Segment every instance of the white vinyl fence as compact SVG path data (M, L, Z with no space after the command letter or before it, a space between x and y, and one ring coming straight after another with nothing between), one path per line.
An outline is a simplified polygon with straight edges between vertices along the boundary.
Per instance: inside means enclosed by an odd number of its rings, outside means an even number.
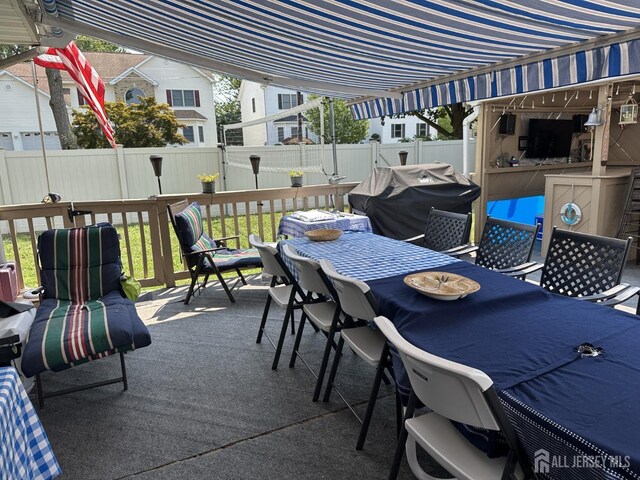
M197 173L223 172L221 149L212 147L168 148L101 149L97 150L50 151L46 154L51 191L60 194L63 200L76 202L83 201L146 198L159 192L149 159L151 153L163 156L161 183L164 194L178 194L201 191ZM414 143L337 145L338 173L347 177L346 181L358 182L366 178L376 166L399 166L398 151L409 151L407 164L442 162L450 164L462 172L462 141L419 141ZM0 204L8 205L39 202L48 191L42 154L38 151L7 151L0 148ZM221 176L216 183L216 189L230 191L255 189L255 180L251 170L229 166L225 183ZM259 172L259 188L284 187L291 185L287 173ZM305 185L328 183L325 175L318 173L306 173L304 180ZM260 155L278 148L296 148L281 146L277 147L247 147L247 166L250 154ZM331 146L325 148L324 168L328 175L334 174ZM468 158L475 159L475 141L471 141ZM473 161L469 168L473 171L475 165Z

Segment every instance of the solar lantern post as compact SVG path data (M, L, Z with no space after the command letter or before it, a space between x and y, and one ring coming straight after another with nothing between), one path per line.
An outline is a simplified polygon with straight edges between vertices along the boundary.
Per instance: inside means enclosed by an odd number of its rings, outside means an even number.
M258 188L258 179L259 169L261 158L260 156L256 155L250 155L249 160L250 158L251 165L255 178L255 186L257 190Z
M163 157L159 155L150 155L149 159L152 165L154 172L154 174L157 178L158 183L159 193L162 194L161 180L162 170L162 165Z
M406 164L408 153L408 152L403 150L398 153L399 155L400 162L401 166L405 166Z

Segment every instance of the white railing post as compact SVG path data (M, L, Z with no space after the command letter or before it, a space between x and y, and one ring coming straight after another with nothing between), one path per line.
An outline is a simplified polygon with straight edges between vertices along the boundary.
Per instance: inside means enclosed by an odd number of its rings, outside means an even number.
M421 158L421 152L422 148L421 141L420 139L416 139L414 142L414 164L418 164L422 163Z

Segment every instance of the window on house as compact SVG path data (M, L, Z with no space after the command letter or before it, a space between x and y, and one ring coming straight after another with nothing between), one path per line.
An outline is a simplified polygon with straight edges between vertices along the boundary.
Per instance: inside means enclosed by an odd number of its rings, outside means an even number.
M289 109L297 106L297 98L296 94L278 94L278 109Z
M198 90L166 90L167 102L170 106L175 107L200 107L200 99Z
M77 90L78 104L80 106L87 105L87 103L84 97L80 92L81 91Z
M145 94L140 88L133 87L126 91L124 98L126 104L130 105L135 104L140 104L140 98L145 96Z
M252 112L255 113L256 111L256 105L255 98L253 98L251 99L252 105Z
M392 124L391 127L391 137L394 138L403 138L405 135L405 124Z
M297 126L292 126L291 129L291 137L296 138L298 137L298 134L299 130Z
M284 128L285 127L279 127L278 126L277 131L278 142L283 142L285 137Z
M205 142L204 135L204 127L202 126L198 126L199 143L201 143L201 144Z
M2 148L6 150L14 150L13 140L11 132L1 132L0 135L0 148Z
M421 123L416 125L416 136L419 137L426 137L427 135L427 126L425 123Z
M188 143L193 143L195 142L194 131L194 127L192 126L186 126L184 127L183 128L183 134L188 141L190 142Z

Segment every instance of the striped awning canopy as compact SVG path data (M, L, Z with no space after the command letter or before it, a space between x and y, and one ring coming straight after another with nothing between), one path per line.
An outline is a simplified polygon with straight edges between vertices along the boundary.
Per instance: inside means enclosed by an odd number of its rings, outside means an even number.
M362 119L465 101L477 100L640 73L640 2L636 0L388 0L363 1L347 0L100 0L41 0L46 12L43 22L68 31L90 35L143 51L172 58L255 81L352 99L354 115Z

